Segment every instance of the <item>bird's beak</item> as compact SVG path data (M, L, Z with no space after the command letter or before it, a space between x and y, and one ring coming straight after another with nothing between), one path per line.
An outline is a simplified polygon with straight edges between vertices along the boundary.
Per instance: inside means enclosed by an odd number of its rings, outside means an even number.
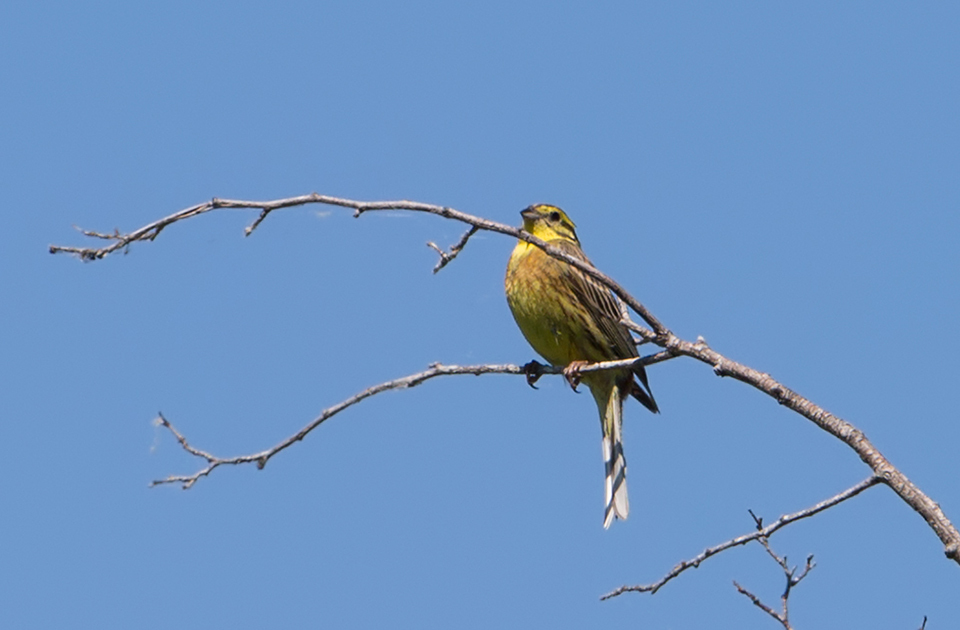
M534 221L537 217L537 213L531 205L525 209L520 213L525 222L530 222Z

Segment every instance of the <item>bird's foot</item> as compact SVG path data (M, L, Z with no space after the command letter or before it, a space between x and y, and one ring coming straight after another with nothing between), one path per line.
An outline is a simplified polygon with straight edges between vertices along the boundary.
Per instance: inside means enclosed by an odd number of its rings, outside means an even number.
M543 374L543 368L544 366L535 360L534 359L520 368L526 377L527 384L534 389L538 389L535 384Z
M581 381L580 369L584 366L590 363L587 361L578 360L572 362L563 369L563 375L573 390L575 392L579 393L577 388Z

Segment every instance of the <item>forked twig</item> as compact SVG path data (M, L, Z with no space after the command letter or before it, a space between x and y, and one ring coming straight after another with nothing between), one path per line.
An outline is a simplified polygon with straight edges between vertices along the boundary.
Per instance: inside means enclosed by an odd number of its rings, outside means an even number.
M662 587L688 569L697 568L707 559L721 552L736 546L744 545L755 540L767 539L780 529L796 521L809 517L841 503L855 496L873 486L879 484L882 480L875 476L871 476L850 488L812 506L794 513L782 515L775 521L765 527L754 516L757 527L756 531L742 535L706 549L692 559L682 561L657 581L647 585L622 586L602 596L601 600L609 599L627 592L644 592L655 593Z
M449 252L445 252L432 241L427 242L427 246L436 251L441 258L433 270L434 274L438 272L456 257L465 246L470 237L480 230L478 226L474 225L464 234L458 242L451 247Z
M810 572L816 566L813 561L813 554L807 557L805 566L801 572L797 574L798 567L789 568L786 556L780 557L771 548L768 538L764 536L758 539L765 549L767 553L783 570L786 580L785 589L781 596L781 610L777 611L764 603L754 594L743 587L736 580L733 583L738 592L744 595L755 605L777 621L787 630L793 630L789 617L789 599L792 589L802 581ZM758 529L762 522L754 516Z

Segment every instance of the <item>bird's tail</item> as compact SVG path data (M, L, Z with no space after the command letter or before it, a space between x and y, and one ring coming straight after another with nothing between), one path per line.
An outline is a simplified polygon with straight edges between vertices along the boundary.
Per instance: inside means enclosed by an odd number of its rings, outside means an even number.
M626 482L626 465L622 443L622 417L623 395L619 386L614 385L605 401L597 400L601 415L602 433L602 448L605 467L605 505L604 528L608 528L615 518L626 519L629 512L629 506Z

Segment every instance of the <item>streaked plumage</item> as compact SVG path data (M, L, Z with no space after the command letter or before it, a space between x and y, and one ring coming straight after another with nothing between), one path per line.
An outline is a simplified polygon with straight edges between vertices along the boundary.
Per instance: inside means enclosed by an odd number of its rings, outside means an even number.
M532 347L553 366L566 367L575 362L595 362L630 358L638 356L630 331L620 323L621 313L620 302L607 288L571 265L550 257L534 245L519 240L508 264L505 282L507 300L518 326ZM622 446L622 403L627 394L632 395L654 413L659 412L648 385L645 369L641 366L632 369L586 373L581 380L591 391L599 410L603 435L602 444L606 475L604 528L608 527L615 517L625 519L629 511L625 478L626 467ZM573 223L561 209L548 205L533 205L521 212L524 222L524 230L582 260L589 262L580 247Z

